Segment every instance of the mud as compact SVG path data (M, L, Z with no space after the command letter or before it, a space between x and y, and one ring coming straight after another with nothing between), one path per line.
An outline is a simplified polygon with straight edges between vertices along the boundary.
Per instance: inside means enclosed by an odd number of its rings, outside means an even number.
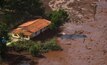
M107 1L102 0L97 2L96 3L96 9L95 18L94 16L89 19L88 19L83 23L77 25L77 24L70 22L67 23L63 25L63 31L61 31L67 34L71 34L80 33L87 36L88 37L84 40L85 39L73 39L75 40L67 39L62 39L59 37L58 39L60 43L58 43L62 46L63 50L64 51L50 52L45 54L46 58L40 59L38 65L107 65L107 38L106 34L107 36ZM85 1L90 1L91 0L87 0ZM88 18L88 16L86 13L85 16L86 14ZM88 3L90 2L86 2Z
M51 0L49 4L49 5L52 9L53 10L63 9L67 11L69 15L71 23L72 22L81 23L87 21L89 19L93 18L95 16L96 10L96 4L97 0Z

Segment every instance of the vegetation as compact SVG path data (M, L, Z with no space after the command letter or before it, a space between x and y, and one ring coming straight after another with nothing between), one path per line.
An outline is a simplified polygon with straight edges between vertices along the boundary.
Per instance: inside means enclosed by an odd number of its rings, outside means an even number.
M24 20L35 18L37 16L42 16L40 17L44 16L44 7L42 5L41 0L0 0L0 16L1 14L4 15L0 17L3 17L2 23L0 19L0 37L5 39L8 40L9 38L8 34L8 30L9 30L14 27L22 23L24 22L22 21L26 21ZM35 42L30 40L28 41L24 41L26 40L22 41L22 40L17 42L12 42L11 47L12 47L16 50L14 51L28 51L34 56L36 56L44 52L52 51L57 50L62 50L62 49L57 43L55 39L50 39L52 40L43 43L39 42ZM53 11L49 14L48 18L52 21L52 25L51 23L50 28L52 30L55 30L67 20L68 16L67 12L63 10L59 10L57 11ZM6 45L7 44L3 44L1 41L0 43L0 53L1 55L5 55ZM7 24L9 25L6 25Z
M51 30L55 30L59 28L58 27L62 24L68 19L68 15L66 11L59 9L61 10L56 11L58 10L54 11L53 11L49 14L49 18L52 22L51 26L50 27Z
M19 41L11 44L10 46L14 48L14 50L19 52L20 51L29 51L30 52L32 56L37 56L45 52L52 51L62 50L62 49L57 43L55 39L53 39L44 43L31 41L32 40L26 41Z
M43 50L46 51L51 51L62 50L62 49L57 43L55 38L54 38L49 41L45 42L45 44L43 46Z
M5 58L6 50L6 43L4 43L0 42L0 57L1 59Z
M0 57L3 58L4 58L6 50L6 40L4 39L8 39L8 28L6 24L2 23L0 23Z
M36 43L30 40L29 41L23 40L25 41L19 41L11 43L11 45L9 46L14 47L14 50L17 51L22 51L27 50L28 51L30 47L34 45Z
M12 44L8 46L11 47L13 47L14 50L18 52L25 51L30 52L32 56L36 56L40 54L41 52L41 44L40 46L39 42L35 42L30 40L29 41L25 40L23 41L19 41L11 43Z
M23 15L24 13L24 15L27 14L31 16L35 15L33 16L38 15L42 15L43 13L42 6L42 2L41 4L40 0L2 0L0 1L1 5L0 3L1 11L2 11L6 13L12 13L19 14Z
M8 39L8 28L6 24L1 22L0 23L0 37L4 37L4 38Z
M8 24L13 27L15 27L12 25L17 25L22 23L24 21L28 19L31 19L35 17L36 16L43 16L44 14L44 6L43 8L42 4L40 0L0 0L0 12L2 12L3 16L2 17L4 18L3 21L4 22Z
M41 54L41 45L37 43L38 44L35 44L29 48L29 52L30 52L32 56L37 56Z

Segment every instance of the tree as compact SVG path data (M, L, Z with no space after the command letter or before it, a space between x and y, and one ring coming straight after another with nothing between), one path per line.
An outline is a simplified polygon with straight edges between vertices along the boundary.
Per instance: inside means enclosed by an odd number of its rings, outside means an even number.
M5 58L6 50L6 40L4 38L0 37L0 62L1 60L1 59Z
M5 37L3 38L8 39L8 28L6 24L2 23L0 23L0 37Z
M4 39L8 39L8 28L6 24L2 23L0 23L0 55L3 59L4 58L6 50L6 40Z
M4 0L0 0L0 6L2 9L4 2Z
M2 4L0 4L2 11L6 11L11 13L22 14L26 14L24 13L31 15L42 15L43 12L42 7L42 2L41 4L40 0L1 0L0 3Z
M3 23L0 23L0 57L3 58L4 58L6 50L6 40L4 40L8 38L8 36L7 31L8 33L7 25Z
M51 27L50 25L50 29L55 30L62 24L67 20L68 16L67 12L63 10L57 10L59 11L55 10L57 11L52 11L49 16L49 18L52 22Z
M2 11L4 13L5 16L4 17L5 17L5 19L10 18L8 20L6 20L6 23L12 23L10 24L11 26L14 27L13 25L18 25L18 24L21 24L24 21L31 19L37 16L43 16L44 15L44 7L42 6L42 2L40 0L0 0L0 11ZM13 24L12 26L11 24Z

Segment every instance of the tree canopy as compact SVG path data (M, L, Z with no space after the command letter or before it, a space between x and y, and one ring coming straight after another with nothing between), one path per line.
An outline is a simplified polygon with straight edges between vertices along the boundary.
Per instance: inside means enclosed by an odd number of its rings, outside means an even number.
M52 22L52 23L50 27L50 29L55 30L56 29L67 20L68 16L67 12L63 10L60 9L60 10L57 11L57 10L51 12L49 16L49 18Z
M8 28L6 24L2 23L0 23L0 37L4 37L4 38L8 39Z
M40 0L0 0L0 7L1 11L3 11L9 13L23 14L36 15L42 15L43 13L42 6L42 2L41 4Z
M9 27L13 28L13 27L18 25L24 22L25 21L30 19L30 20L34 18L39 16L43 16L44 14L44 6L43 8L41 0L0 0L0 16L2 11L3 13L2 19L3 18L2 20L4 20L2 21L9 25Z

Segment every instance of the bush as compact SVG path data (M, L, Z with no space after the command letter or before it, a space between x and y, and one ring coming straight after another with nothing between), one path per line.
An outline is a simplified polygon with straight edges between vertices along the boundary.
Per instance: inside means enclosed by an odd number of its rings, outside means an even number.
M29 52L30 52L32 56L37 56L41 54L41 45L40 44L36 44L34 45L29 48Z
M30 40L28 41L20 41L14 42L11 44L12 48L13 46L16 51L20 51L27 50L28 51L30 47L34 45L35 43L36 42Z
M31 41L32 40L26 41L20 41L12 43L10 46L14 48L16 52L17 51L24 51L22 50L26 51L29 51L30 52L32 56L36 56L40 55L40 54L45 52L52 51L62 50L62 49L57 43L55 39L56 38L52 39L51 40L44 43Z
M32 56L36 56L40 54L41 52L41 47L40 42L36 42L29 40L30 41L25 40L27 41L22 41L12 42L10 46L11 47L13 47L15 51L29 51L30 52Z
M57 11L53 11L50 13L48 18L52 21L52 23L50 27L51 30L55 30L62 24L67 20L68 16L67 12L63 10L59 10Z
M51 51L62 50L62 49L57 43L55 39L53 39L47 42L43 45L43 50L47 51Z

